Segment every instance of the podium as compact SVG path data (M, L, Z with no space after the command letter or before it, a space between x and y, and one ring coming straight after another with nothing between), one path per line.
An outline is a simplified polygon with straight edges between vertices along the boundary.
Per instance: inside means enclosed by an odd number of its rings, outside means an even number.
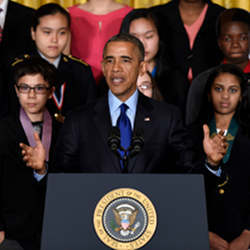
M122 249L168 250L209 250L207 219L203 176L194 174L49 174L48 179L42 238L42 250L89 250ZM140 243L145 240L149 241L140 247ZM148 237L147 232L153 234ZM147 225L143 227L145 220ZM121 243L113 243L121 240Z

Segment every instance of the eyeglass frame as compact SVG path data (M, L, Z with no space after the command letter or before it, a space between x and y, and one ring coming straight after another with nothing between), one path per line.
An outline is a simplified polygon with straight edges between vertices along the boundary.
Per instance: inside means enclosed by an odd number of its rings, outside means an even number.
M37 88L41 88L41 87L45 90L48 90L52 88L52 87L38 86L32 87L26 84L22 86L22 85L15 84L15 85L20 93L24 94L28 94L32 91L30 90L34 90L34 93L40 95L46 94L46 91L43 92L45 93L39 93L37 92ZM28 88L27 92L24 92L20 91L21 86L22 87L26 87Z

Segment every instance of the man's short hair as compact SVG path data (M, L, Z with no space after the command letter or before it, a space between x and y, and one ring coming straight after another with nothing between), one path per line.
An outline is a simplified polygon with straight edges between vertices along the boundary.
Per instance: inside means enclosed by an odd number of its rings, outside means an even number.
M35 31L40 22L40 18L41 18L48 15L54 15L58 13L59 13L66 17L68 23L68 27L70 27L71 21L70 15L67 10L66 10L58 4L54 3L51 3L43 5L41 7L36 10L33 18L32 27Z
M112 42L129 42L133 44L137 47L139 54L139 61L144 61L145 52L144 47L141 41L137 38L129 34L125 33L121 33L114 36L106 42L106 43L104 47L103 54L103 59L106 52L108 44Z
M57 80L57 69L51 64L45 60L39 57L28 57L30 58L21 59L14 65L13 72L14 84L18 84L17 83L21 77L28 75L34 75L38 74L42 75L42 76L46 82L48 82L49 86L52 87L54 86Z
M230 8L232 9L227 9L225 10L218 16L216 28L217 34L217 38L219 38L221 34L221 28L225 23L234 22L240 22L245 23L248 27L249 31L250 29L250 13L247 11L243 9L239 8Z

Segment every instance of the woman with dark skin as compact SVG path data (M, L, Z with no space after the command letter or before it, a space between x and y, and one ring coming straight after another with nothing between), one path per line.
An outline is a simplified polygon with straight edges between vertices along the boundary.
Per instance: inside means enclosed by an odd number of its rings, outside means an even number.
M247 92L247 83L244 74L237 66L226 64L217 67L211 72L206 83L203 95L201 95L202 103L199 115L194 123L190 127L195 143L200 154L205 154L201 151L202 139L201 128L203 124L208 124L211 137L220 134L224 137L227 143L227 151L222 160L219 168L214 169L214 172L205 175L209 232L210 250L247 250L250 245L250 206L249 202L250 198L250 171L249 164L250 160L248 151L250 146L250 129L249 108ZM200 87L198 83L196 87Z

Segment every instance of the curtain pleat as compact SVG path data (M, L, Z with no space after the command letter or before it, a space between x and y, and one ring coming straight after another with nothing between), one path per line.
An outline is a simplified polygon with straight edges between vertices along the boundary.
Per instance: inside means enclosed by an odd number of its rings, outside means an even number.
M86 2L86 0L13 0L13 1L35 8L35 9L44 4L52 2L57 3L61 5L66 8L76 4L78 4ZM123 3L135 8L151 7L152 6L166 3L170 0L117 0L117 2ZM213 0L213 2L221 5L227 8L231 8L234 7L243 8L249 11L250 11L250 1L248 0Z

